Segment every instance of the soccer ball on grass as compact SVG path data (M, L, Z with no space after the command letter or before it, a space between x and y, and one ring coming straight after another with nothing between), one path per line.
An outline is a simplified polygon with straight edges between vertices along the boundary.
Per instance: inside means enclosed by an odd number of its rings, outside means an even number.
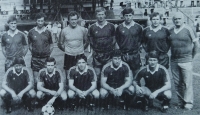
M42 107L41 115L54 115L55 111L54 107L51 105L46 105Z

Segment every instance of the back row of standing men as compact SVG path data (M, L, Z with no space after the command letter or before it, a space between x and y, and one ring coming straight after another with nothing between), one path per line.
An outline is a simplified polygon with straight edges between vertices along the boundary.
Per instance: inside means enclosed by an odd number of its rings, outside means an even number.
M78 13L74 12L70 12L68 16L69 25L62 30L60 36L58 43L58 47L65 52L64 59L64 68L66 71L66 76L69 76L69 84L75 84L75 80L78 75L82 75L87 69L79 72L75 74L73 71L73 67L80 61L79 57L84 57L84 50L89 43L92 48L93 52L93 67L97 76L97 89L101 86L100 93L102 95L108 92L115 94L114 88L109 85L108 81L117 82L122 79L118 79L112 78L114 72L125 66L122 63L116 67L112 64L107 64L111 58L120 56L120 60L128 64L127 68L131 70L128 76L136 78L144 77L148 78L162 68L169 68L169 56L166 54L171 46L171 67L175 85L179 101L179 105L187 109L192 109L193 105L192 69L192 61L198 49L198 40L195 33L193 31L189 26L184 24L183 14L177 12L173 19L175 26L169 30L160 24L161 16L156 12L151 14L150 18L152 25L144 29L137 23L133 21L134 10L130 8L125 8L122 13L125 21L116 28L113 24L106 21L105 9L100 7L96 9L96 14L97 22L91 25L88 30L85 28L78 25L77 24L79 17ZM44 26L45 16L43 13L39 13L36 17L37 26L29 31L28 36L29 50L32 52L31 65L35 82L40 81L41 71L39 75L39 71L48 66L46 60L48 60L50 56L53 49L53 44L51 34ZM10 17L8 21L9 29L2 37L2 51L6 58L5 69L6 70L12 66L17 57L24 57L28 50L26 39L23 33L16 29L16 17ZM163 69L166 78L160 79L164 85L161 87L151 90L152 94L147 92L149 91L136 86L138 86L136 82L133 82L136 92L146 92L151 98L155 98L160 93L169 90L171 87L164 87L170 81L168 73ZM145 59L149 60L149 57L158 59L160 66L155 66L153 71L151 71L151 67L148 66L144 69L152 74L146 74L142 69L139 71L141 67L140 52L140 46L142 45L147 54ZM73 85L69 88L81 97L85 94ZM123 88L116 88L120 91L116 95L121 94L124 89L128 88L132 84L124 83ZM52 92L42 88L38 88L44 92L55 93L56 97L58 92ZM113 56L113 52L118 52L114 49L120 49L121 54L117 53L118 55ZM153 82L151 83L146 83L150 86L157 83L148 80L145 82ZM68 90L68 96L73 93ZM106 72L105 70L107 66L110 68ZM72 73L75 75L72 77L70 76ZM157 52L150 55L153 51ZM38 92L37 96L42 93ZM159 78L162 75L158 74ZM100 73L102 77L100 78ZM83 58L84 61L87 61ZM76 71L75 67L74 71Z

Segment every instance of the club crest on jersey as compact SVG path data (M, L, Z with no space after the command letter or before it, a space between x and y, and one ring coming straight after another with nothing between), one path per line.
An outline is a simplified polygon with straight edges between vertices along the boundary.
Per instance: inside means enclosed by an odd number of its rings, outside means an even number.
M15 80L15 77L12 79Z
M151 34L148 35L151 36Z
M78 78L76 75L75 78Z
M97 34L99 32L97 31L94 33Z
M146 76L146 78L149 78L149 76Z
M122 32L123 33L125 33L124 29Z

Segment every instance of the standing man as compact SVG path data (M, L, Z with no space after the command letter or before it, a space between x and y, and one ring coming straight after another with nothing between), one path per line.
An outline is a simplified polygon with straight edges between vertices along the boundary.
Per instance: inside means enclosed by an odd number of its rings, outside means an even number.
M161 16L158 12L155 12L150 15L150 19L152 24L148 27L147 27L143 30L142 37L142 45L147 54L146 53L146 57L148 57L149 52L154 51L154 50L158 52L159 56L158 58L159 64L163 65L164 67L168 69L169 67L169 55L168 57L167 53L169 50L170 45L169 44L169 37L168 39L170 32L169 34L169 30L161 25L161 21L162 17ZM146 62L148 62L147 60Z
M5 71L7 71L13 64L15 58L17 58L21 57L21 58L25 57L26 54L28 50L26 39L26 37L22 32L17 29L17 21L16 16L12 15L14 16L10 16L7 22L9 27L9 30L5 33L3 34L1 43L3 55L6 57L5 67Z
M194 57L197 53L198 47L199 46L198 39L195 33L194 32L188 25L184 24L184 17L182 13L178 12L173 17L173 21L175 25L170 31L170 38L169 36L171 47L171 67L172 75L174 79L175 87L176 91L179 101L178 105L181 107L183 107L186 109L191 110L193 107L193 83L192 66L192 62Z
M170 88L171 90L171 84L169 74L165 67L159 64L158 63L158 56L159 58L158 52L154 51L150 51L148 57L147 56L148 64L140 70L139 71L135 77L135 79L133 82L134 85L136 89L136 95L141 101L142 102L144 111L148 111L148 106L153 106L153 100L156 99L163 101L162 106L162 112L166 112L169 107L169 102L171 99L172 94ZM144 79L145 84L143 87L140 82L142 78L143 79Z
M132 8L125 8L122 12L123 16L125 21L117 27L116 32L116 40L119 47L119 48L123 54L122 59L125 62L129 64L130 68L133 72L133 74L137 74L136 73L139 69L141 66L140 53L141 39L142 31L142 27L137 23L133 21L133 16L134 12Z
M96 88L97 84L97 77L95 72L93 68L87 65L87 59L85 55L81 55L77 57L77 62L76 66L71 67L69 71L68 78L69 82L69 86L68 95L71 100L71 104L72 109L74 109L73 107L78 105L74 105L77 104L77 99L84 99L85 101L86 106L90 107L89 108L89 109L93 109L91 108L92 106L90 105L94 104L95 100L95 99L99 99L99 92Z
M66 76L68 75L68 71L71 67L76 65L76 60L77 56L82 55L84 55L84 42L86 41L87 37L87 32L86 28L83 27L78 25L77 23L79 18L79 14L77 12L73 11L68 14L68 16L69 26L66 27L62 30L58 44L58 46L61 50L65 52L64 61L64 68L66 71Z
M50 55L53 49L53 45L51 33L44 25L46 16L45 15L44 13L37 13L35 17L37 26L30 30L28 34L29 49L32 55L31 62L31 68L32 68L35 81L35 83L37 82L36 79L38 75L39 70L42 70L40 69L45 68L46 62L45 64L46 57L47 59Z
M100 93L103 104L104 109L107 109L108 102L110 102L111 98L117 98L124 101L126 109L128 109L131 100L131 96L134 92L134 88L131 84L133 79L132 73L130 70L129 65L124 62L121 60L122 55L120 50L114 50L112 56L112 61L107 63L103 68L102 70L101 77L101 86ZM115 100L118 101L120 100Z
M101 81L100 80L100 76L101 70L104 64L105 65L111 58L111 54L112 52L115 48L116 41L115 38L115 26L111 23L110 23L105 20L106 14L106 10L102 7L98 7L95 11L96 16L97 20L97 22L91 25L88 31L88 37L91 46L93 50L93 66L97 75L97 81ZM99 82L98 82L97 87L99 88L100 85Z
M65 90L64 89L64 78L62 72L55 66L56 62L54 58L52 57L48 57L46 60L46 68L44 68L41 70L40 70L38 78L37 87L38 91L37 92L37 98L41 101L43 102L47 100L48 102L46 103L52 105L54 104L56 108L63 110L65 103L65 102L67 99L67 94ZM56 101L58 103L53 103Z
M15 58L13 61L13 67L9 68L6 73L3 77L2 90L0 91L0 95L5 104L6 108L6 113L10 113L12 112L11 103L13 102L17 104L18 104L22 101L28 111L33 111L31 104L36 94L34 90L32 89L33 87L33 78L30 71L25 67L25 63L23 58Z

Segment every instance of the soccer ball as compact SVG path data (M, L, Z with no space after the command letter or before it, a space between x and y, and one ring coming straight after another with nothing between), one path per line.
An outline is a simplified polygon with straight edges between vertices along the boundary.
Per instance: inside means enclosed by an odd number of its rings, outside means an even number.
M42 107L42 115L54 115L55 111L54 107L51 105L46 105Z

